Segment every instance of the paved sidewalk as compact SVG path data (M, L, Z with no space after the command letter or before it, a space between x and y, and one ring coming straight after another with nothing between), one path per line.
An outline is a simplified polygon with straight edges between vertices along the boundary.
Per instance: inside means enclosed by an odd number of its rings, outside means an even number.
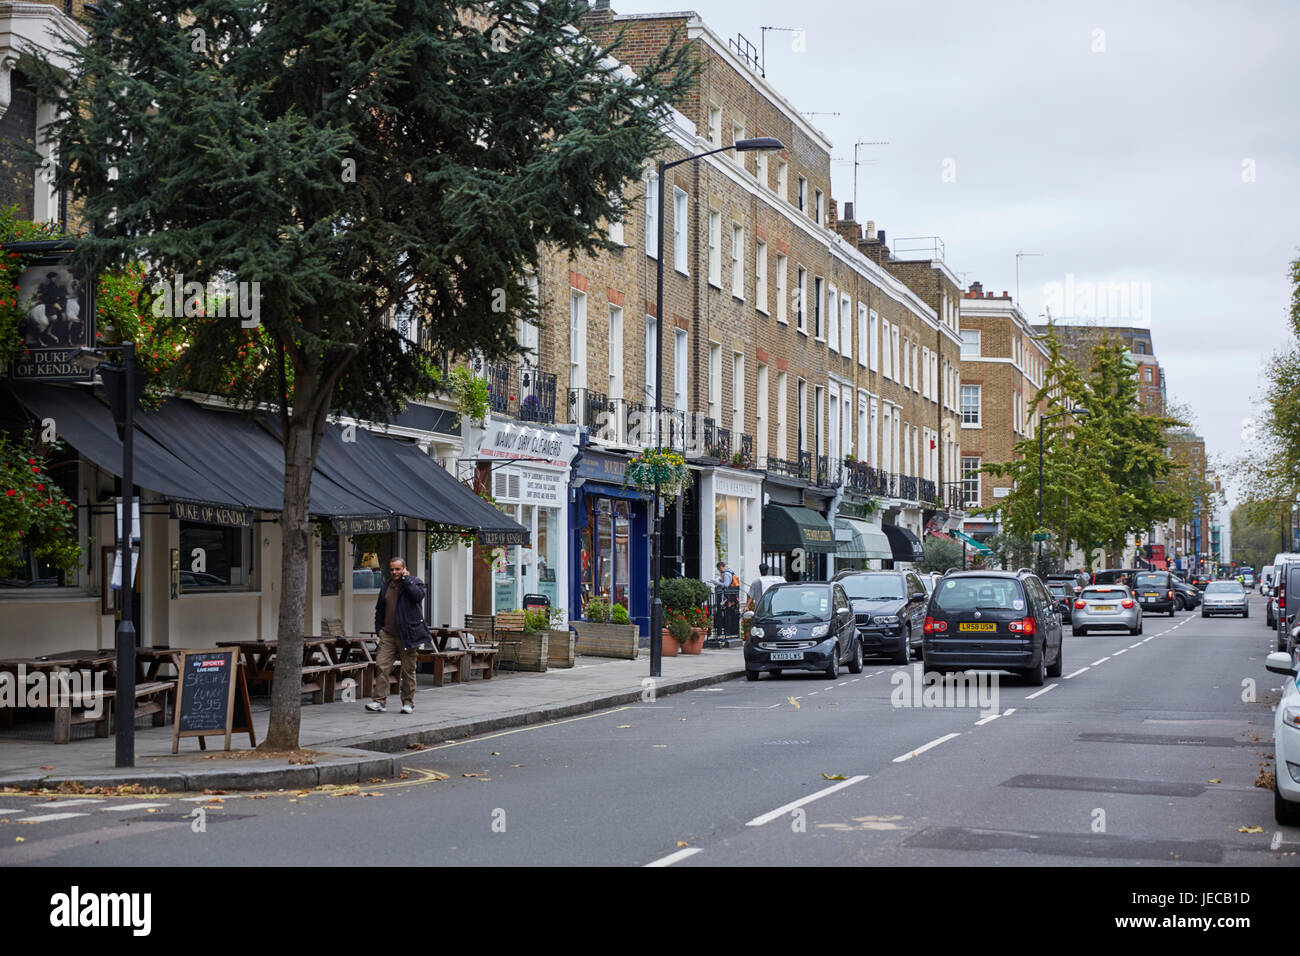
M401 715L397 697L391 695L387 714L366 713L363 701L302 706L300 746L320 753L313 764L222 756L223 737L209 737L207 753L199 752L197 740L182 737L179 755L171 753L172 727L150 727L145 717L136 728L136 768L115 769L115 739L77 738L65 746L51 743L48 723L22 725L0 736L0 787L57 788L66 781L76 781L87 787L132 784L174 791L287 789L362 782L374 777L395 777L407 745L436 743L581 714L640 700L650 692L648 651L633 661L579 656L575 667L538 673L501 673L489 681L478 680L436 688L421 674L413 715ZM738 648L663 659L662 677L654 682L653 694L662 696L739 677L744 673L742 651ZM258 741L264 741L269 720L269 702L255 697L253 718ZM248 735L232 737L232 749L248 750Z

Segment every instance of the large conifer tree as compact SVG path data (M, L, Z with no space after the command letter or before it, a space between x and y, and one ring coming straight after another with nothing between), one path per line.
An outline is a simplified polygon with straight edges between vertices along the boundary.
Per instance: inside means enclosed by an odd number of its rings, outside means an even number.
M332 411L379 419L436 386L435 360L477 352L492 360L517 353L516 320L536 315L523 276L537 265L539 246L592 253L604 245L600 224L626 214L623 190L661 146L666 107L693 79L683 45L673 44L636 77L614 68L618 49L586 41L578 28L587 8L580 0L456 0L106 0L88 24L89 40L72 52L72 75L33 64L43 98L63 98L67 111L54 132L59 156L56 185L66 186L95 230L78 253L84 265L98 269L140 257L160 279L259 281L261 336L231 320L179 317L190 345L176 370L183 387L269 402L281 410L284 449L283 559L278 626L280 649L267 748L298 746L300 652L307 581L308 502L314 459ZM394 309L409 311L425 349L416 350L390 326ZM263 348L263 362L246 362L249 346Z

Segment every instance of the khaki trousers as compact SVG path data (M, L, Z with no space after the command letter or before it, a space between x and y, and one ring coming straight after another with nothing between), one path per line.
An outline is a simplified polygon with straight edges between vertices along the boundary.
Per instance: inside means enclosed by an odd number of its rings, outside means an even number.
M385 628L379 632L379 643L377 655L377 669L372 696L374 700L382 704L386 702L389 690L390 673L394 665L399 658L401 663L400 696L403 704L412 704L416 686L416 676L417 652L413 649L406 649L400 638L394 635Z

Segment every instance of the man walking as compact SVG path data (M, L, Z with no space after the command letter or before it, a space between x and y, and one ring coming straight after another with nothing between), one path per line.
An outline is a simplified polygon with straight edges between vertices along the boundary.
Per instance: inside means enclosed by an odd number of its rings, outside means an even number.
M770 575L770 566L763 562L759 566L759 575L750 585L748 591L748 599L746 610L752 610L756 607L765 591L773 585L779 583L785 583L785 578L779 575Z
M390 672L395 662L400 658L401 666L400 688L401 714L412 714L417 657L415 648L430 637L423 619L422 605L426 594L426 586L419 578L409 574L403 557L394 557L389 561L390 577L388 584L379 594L375 611L375 629L379 642L373 699L364 706L370 712L386 712Z

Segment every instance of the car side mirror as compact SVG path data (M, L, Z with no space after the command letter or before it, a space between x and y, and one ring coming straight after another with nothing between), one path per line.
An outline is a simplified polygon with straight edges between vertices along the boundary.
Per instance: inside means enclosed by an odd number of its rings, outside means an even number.
M1266 657L1266 669L1271 672L1288 676L1296 676L1298 670L1286 652L1273 652Z
M753 620L755 616L754 610L747 610L742 613L741 618L743 622L747 623Z

